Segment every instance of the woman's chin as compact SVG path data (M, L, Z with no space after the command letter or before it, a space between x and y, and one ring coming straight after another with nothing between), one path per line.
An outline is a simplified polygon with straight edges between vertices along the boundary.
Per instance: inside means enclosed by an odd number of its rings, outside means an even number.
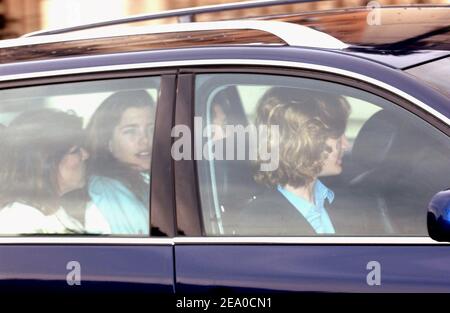
M342 172L342 167L340 166L336 166L333 168L328 169L324 171L322 171L322 172L319 176L325 177L328 176L333 176L340 175Z

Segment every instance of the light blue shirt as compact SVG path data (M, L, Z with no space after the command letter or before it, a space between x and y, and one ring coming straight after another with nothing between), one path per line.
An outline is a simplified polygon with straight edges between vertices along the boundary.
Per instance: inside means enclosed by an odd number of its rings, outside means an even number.
M326 199L330 204L334 199L334 195L333 191L329 189L321 182L317 180L314 186L314 194L315 204L311 203L280 186L277 189L305 218L308 222L318 234L334 234L335 230L324 205Z
M111 229L111 234L132 235L149 235L149 210L148 203L143 203L137 198L135 194L131 191L119 181L111 178L100 176L92 176L89 181L89 194L93 202L98 208L107 221ZM144 175L144 179L148 184L150 180L148 175Z

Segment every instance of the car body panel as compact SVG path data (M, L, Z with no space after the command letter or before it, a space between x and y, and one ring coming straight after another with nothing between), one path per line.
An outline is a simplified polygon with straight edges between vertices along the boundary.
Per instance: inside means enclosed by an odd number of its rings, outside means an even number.
M402 53L392 53L391 51L379 50L371 48L362 49L360 48L351 49L352 48L342 51L348 53L352 55L358 56L398 68L403 70L412 67L425 63L430 62L450 55L450 52L446 50L438 51L440 50L414 50Z
M266 245L245 244L239 245L179 245L175 247L177 281L176 289L180 292L212 292L216 291L257 292L277 291L290 292L421 292L450 292L449 269L446 265L450 260L450 251L447 246L393 245L320 245L307 244L289 245L278 244ZM381 266L381 285L369 285L367 279L374 268L370 267L370 261L377 261Z
M127 68L159 68L164 66L169 68L180 66L241 64L248 60L248 65L265 65L282 66L281 62L285 62L286 67L293 66L294 61L300 69L303 63L338 69L352 73L366 76L394 87L425 103L445 116L450 118L450 100L440 93L400 70L391 68L377 62L373 62L357 57L334 51L329 51L318 49L306 49L290 47L279 49L272 47L238 47L219 49L213 48L181 49L160 52L156 51L141 53L119 54L107 56L84 57L46 61L39 61L4 65L0 67L0 81L6 81L29 77L45 77L51 75L59 75L79 73L85 73L91 70L103 72Z
M169 245L97 245L89 244L77 245L73 244L13 245L0 245L0 289L7 291L19 291L23 290L63 292L78 291L85 292L101 291L126 292L156 292L173 293L174 270L172 265L173 255L173 247ZM70 281L77 279L74 271L77 267L70 263L75 260L80 264L79 270L81 285L70 285Z

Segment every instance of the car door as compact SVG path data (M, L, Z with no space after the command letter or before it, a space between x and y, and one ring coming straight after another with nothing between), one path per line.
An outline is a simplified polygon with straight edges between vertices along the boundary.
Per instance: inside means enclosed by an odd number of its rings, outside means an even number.
M2 121L2 159L8 159L7 154L16 151L18 157L2 167L2 176L11 178L11 186L15 175L11 169L31 167L29 182L22 181L15 190L2 187L2 208L8 207L10 212L25 208L28 213L14 218L4 215L0 232L0 285L2 290L10 291L102 292L117 291L124 292L174 293L173 243L173 187L172 164L170 160L170 135L175 89L175 75L148 70L122 71L99 75L93 66L82 75L70 75L70 71L58 71L58 76L53 76L51 71L44 77L34 79L23 74L23 79L4 82L0 91L0 114ZM99 210L94 217L88 217L86 209L97 206L102 214L124 203L124 210L133 210L132 202L119 199L123 190L131 194L136 192L132 189L110 190L110 195L94 194L90 188L92 180L91 170L87 164L83 176L72 167L72 174L77 174L79 184L69 192L59 194L55 199L77 225L86 226L90 218L91 227L84 231L57 231L47 223L54 215L43 215L42 199L35 195L30 195L24 187L39 185L39 177L44 177L40 194L53 194L53 184L45 182L46 169L33 164L33 160L39 158L36 151L42 151L43 164L55 156L56 170L49 169L49 175L56 175L57 190L62 191L61 177L74 181L60 170L63 166L61 158L74 158L78 152L78 169L94 157L94 152L87 147L91 134L86 134L93 117L113 94L123 95L116 107L102 108L107 118L122 120L126 110L118 117L115 110L128 101L141 101L129 95L137 90L152 102L147 109L150 117L145 127L145 141L154 142L150 157L147 149L139 155L151 164L150 181L143 193L151 193L151 197L144 198L141 203L151 220L136 220L147 227L139 232L103 228L105 216L99 220ZM61 152L59 146L72 146L69 125L53 120L38 118L56 113L65 118L80 119L84 139L77 142L78 148ZM133 121L124 132L129 136L138 132ZM43 131L34 134L23 131L34 127ZM28 156L20 155L26 142ZM36 222L44 225L36 231ZM35 114L36 118L23 118ZM31 164L19 164L23 160ZM41 148L46 143L48 150ZM107 172L103 178L109 180Z
M179 149L185 142L193 144L192 150L175 158L175 180L191 180L197 184L176 184L178 236L175 240L176 288L180 292L229 291L392 292L450 291L448 262L450 255L447 245L433 241L428 235L426 223L427 205L434 193L448 187L450 142L446 125L426 112L420 104L407 102L390 91L351 77L334 76L332 68L326 72L240 68L221 69L187 71L179 77L179 92L176 111L176 124L189 125L194 133L177 132L174 144ZM315 178L312 192L314 201L305 206L296 192L302 188L301 173L313 173L307 155L315 155L321 131L327 139L326 125L339 130L339 107L348 107L344 132L338 135L347 140L346 147L334 161L334 171L323 171L323 165L330 160L325 151L322 167L309 176ZM271 141L264 146L268 132L257 133L262 121L266 122L265 126L279 125L278 155ZM311 208L321 211L322 225L316 224L309 214ZM335 107L320 101L313 106L303 100L331 99ZM315 201L324 195L323 190L328 190L321 206ZM324 211L334 227L325 226ZM318 179L325 188L317 191ZM262 173L264 163L271 168ZM294 128L298 134L287 136ZM333 154L334 148L330 146L328 153ZM238 126L227 130L228 125Z

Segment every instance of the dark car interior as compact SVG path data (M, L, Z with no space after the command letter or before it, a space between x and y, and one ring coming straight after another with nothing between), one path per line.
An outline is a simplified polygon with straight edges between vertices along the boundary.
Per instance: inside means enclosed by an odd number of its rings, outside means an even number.
M381 110L367 120L357 136L343 173L340 178L345 181L340 186L336 185L335 189L339 195L336 205L336 210L343 210L342 217L351 215L356 218L347 219L346 230L353 234L394 235L427 235L426 222L426 207L433 194L448 185L449 170L447 157L450 153L448 142L438 142L436 133L431 136L432 129L424 127L423 123L414 123L398 116L395 111ZM351 225L356 220L362 221L359 225ZM345 224L345 219L340 223Z

